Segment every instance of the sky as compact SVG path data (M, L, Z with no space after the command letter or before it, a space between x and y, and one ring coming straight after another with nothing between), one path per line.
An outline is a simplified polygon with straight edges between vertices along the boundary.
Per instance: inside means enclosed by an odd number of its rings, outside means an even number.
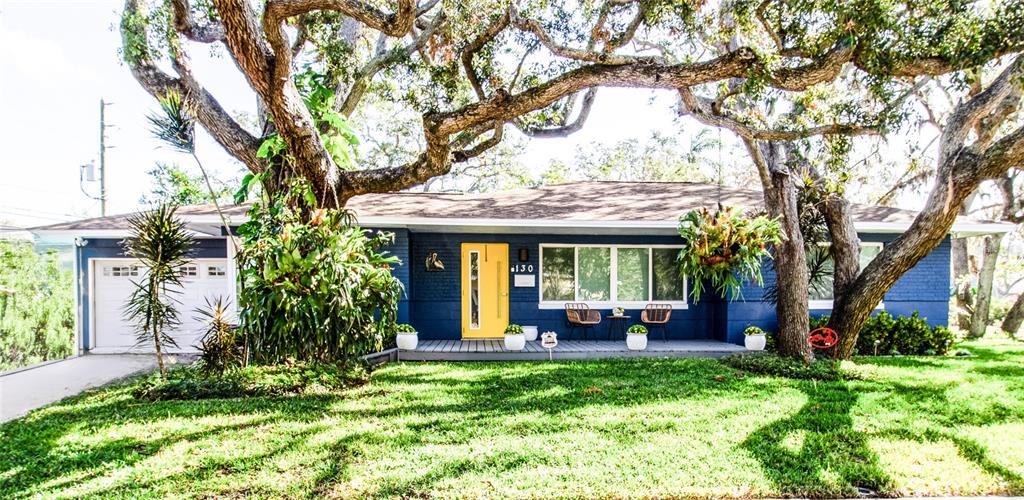
M99 148L99 110L101 98L112 104L106 108L108 214L131 212L140 208L140 197L152 187L147 172L158 161L192 166L191 158L166 149L151 136L145 116L157 109L157 102L140 87L118 56L121 41L117 27L123 0L0 0L0 97L0 144L4 153L0 158L0 222L26 227L100 215L98 182L79 183L80 166L92 162L98 166ZM631 138L645 139L655 132L688 136L700 128L692 119L677 119L673 94L631 89L601 89L585 128L571 137L530 141L521 160L529 167L541 169L555 159L570 162L579 148L596 142L608 144ZM256 99L227 55L200 48L190 50L195 73L231 114L254 114ZM197 153L216 178L227 179L236 176L243 168L203 132L198 132Z
M79 166L93 161L98 167L100 99L113 103L106 108L108 214L130 212L140 207L139 198L151 185L146 172L159 160L191 165L191 159L162 147L149 133L145 115L157 109L156 101L142 89L119 58L120 36L116 28L123 2L116 0L0 0L0 74L0 139L5 154L0 158L0 220L27 227L100 214L99 202L87 196L98 197L99 183L79 183ZM631 137L646 138L654 131L677 131L670 94L622 89L602 89L584 130L568 138L531 141L522 160L528 165L547 165L551 159L571 160L578 147L595 142L611 143ZM206 52L191 51L197 75L230 112L253 112L255 99L226 55L211 58ZM242 167L201 132L197 150L205 165L222 178L231 178Z

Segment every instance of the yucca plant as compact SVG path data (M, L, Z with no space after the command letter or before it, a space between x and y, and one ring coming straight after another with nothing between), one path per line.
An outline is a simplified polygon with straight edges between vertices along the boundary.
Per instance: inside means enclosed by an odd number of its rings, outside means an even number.
M201 371L207 375L221 375L244 364L244 352L238 331L229 320L229 301L219 296L213 299L207 298L205 307L196 309L196 320L206 325L206 330L199 347L201 352Z
M153 210L132 215L128 220L131 236L122 242L126 255L139 260L143 269L141 279L133 282L135 287L128 299L124 310L126 319L135 324L139 344L153 343L161 375L166 378L166 367L162 356L168 347L178 347L169 331L180 324L175 295L181 293L181 266L187 263L192 253L195 242L183 221L176 216L177 207L172 205L161 205Z

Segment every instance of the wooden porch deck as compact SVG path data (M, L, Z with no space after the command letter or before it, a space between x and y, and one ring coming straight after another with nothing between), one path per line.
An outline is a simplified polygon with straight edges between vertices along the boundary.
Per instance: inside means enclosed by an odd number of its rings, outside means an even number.
M742 346L713 340L673 340L665 341L650 339L645 351L629 351L624 341L589 341L561 340L551 354L555 360L642 357L720 357L745 350ZM398 351L399 359L406 361L503 361L526 360L547 360L549 356L548 351L540 346L540 341L528 342L522 351L506 351L502 339L490 340L421 340L415 351Z

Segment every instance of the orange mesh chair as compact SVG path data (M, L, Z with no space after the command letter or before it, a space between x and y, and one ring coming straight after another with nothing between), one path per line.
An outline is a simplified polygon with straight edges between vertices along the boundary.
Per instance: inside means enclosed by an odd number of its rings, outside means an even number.
M583 328L583 339L587 340L587 330L592 329L601 322L602 317L599 311L590 309L585 303L566 303L565 308L568 325L570 329L569 336L570 339L576 328Z
M652 332L656 328L660 329L662 333L663 341L667 341L667 324L671 318L672 308L671 304L652 304L647 305L641 314L641 322L647 326L648 330Z

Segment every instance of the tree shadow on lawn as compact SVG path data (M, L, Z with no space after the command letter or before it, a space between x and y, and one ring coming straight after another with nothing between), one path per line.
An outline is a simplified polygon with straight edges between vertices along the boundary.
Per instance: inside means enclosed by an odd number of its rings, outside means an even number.
M880 465L878 457L870 448L865 434L854 429L851 412L859 396L843 382L794 381L793 385L807 396L807 401L796 414L769 423L748 436L742 446L758 459L767 475L781 494L815 497L857 496L857 486L879 491L888 488L892 482Z
M470 420L479 428L498 425L498 421L519 413L557 416L583 407L634 405L728 392L756 394L755 389L743 390L745 383L730 376L731 370L713 362L675 363L634 361L609 363L561 363L538 370L512 364L507 366L483 365L471 367L467 379L445 379L442 366L437 374L404 370L377 372L373 385L339 395L190 401L140 402L128 396L130 384L87 393L0 427L0 491L26 496L51 492L98 477L115 469L130 468L177 443L232 435L248 427L299 422L314 422L326 418L341 422L370 418L387 420L413 414L419 418L405 429L397 429L404 448L436 443L455 444L471 442L476 436L458 431ZM524 466L523 458L498 456L491 461L477 462L460 458L436 465L431 472L385 485L389 495L423 491L438 481L471 473ZM152 438L126 437L86 444L76 441L75 436L99 434L127 423L158 425L165 420L216 417L251 418L245 422L226 424L207 424L200 430L159 434ZM355 456L345 449L381 447L391 440L396 429L386 427L380 432L355 433L331 445L326 471L318 481L321 488L339 480ZM215 463L148 482L112 485L106 494L184 478L199 481L222 468ZM450 396L445 398L395 397L396 392L410 392L423 383ZM295 447L283 446L252 459L267 464ZM530 425L527 432L557 434L561 426L555 425L540 429ZM343 403L371 397L373 404L353 405ZM604 387L595 395L584 394L591 387ZM306 438L297 434L291 441L296 446ZM464 372L467 365L446 367Z
M985 447L970 439L956 434L950 430L962 425L986 426L1021 420L1021 410L996 401L979 407L967 407L955 404L947 395L947 391L956 387L956 383L936 385L909 384L887 380L864 380L851 382L833 382L793 381L793 385L807 395L807 401L796 414L767 424L750 435L743 444L759 461L780 494L815 497L856 496L856 487L862 487L888 494L894 493L894 482L869 444L871 438L905 439L921 442L952 442L962 457L1009 484L1009 493L1021 494L1024 488L1020 475L991 459ZM895 412L913 410L914 430L903 424L871 432L855 429L851 412L861 396L870 393L883 393L882 406ZM1013 392L1024 390L1018 381L1011 385ZM922 415L929 415L928 421L920 420Z
M48 482L46 489L52 491L101 476L113 467L130 467L178 443L200 440L282 421L286 415L278 411L280 402L268 398L191 401L142 402L110 394L128 390L129 384L85 393L0 427L0 492L36 495L24 491ZM155 424L171 418L192 419L212 416L235 417L252 417L243 422L212 424L198 430L175 432L143 438L125 437L87 444L65 439L74 434L84 436L102 433L106 429L130 423ZM311 398L306 400L294 399L310 410L319 409L338 398ZM298 421L315 417L323 412L300 412L287 420ZM106 399L98 403L90 402L95 398Z

